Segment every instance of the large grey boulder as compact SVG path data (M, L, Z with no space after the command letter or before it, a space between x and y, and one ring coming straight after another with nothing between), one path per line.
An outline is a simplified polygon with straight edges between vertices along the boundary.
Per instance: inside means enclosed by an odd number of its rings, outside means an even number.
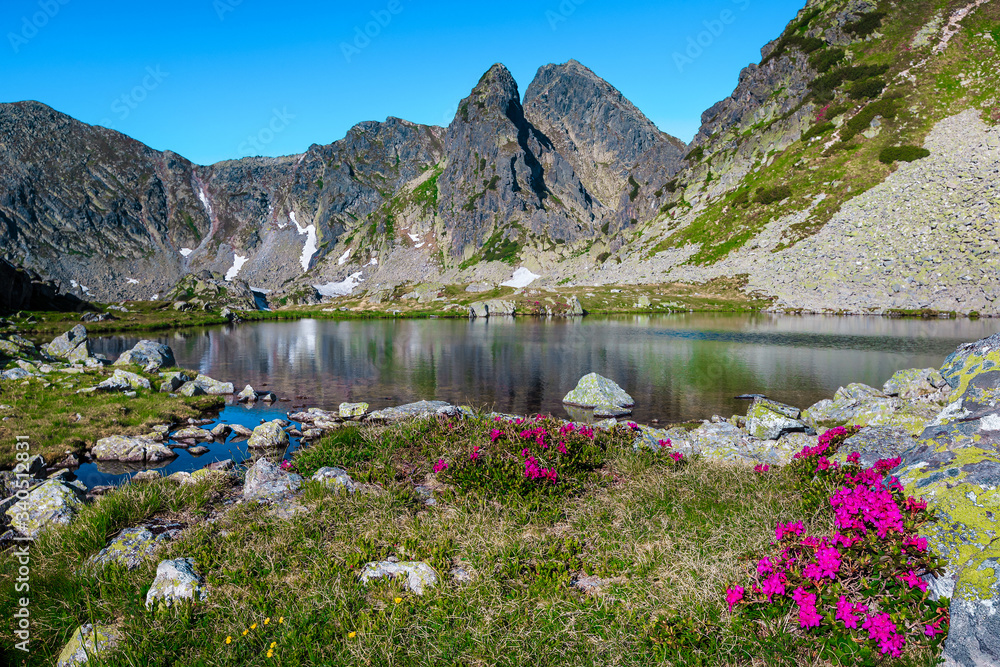
M164 344L148 340L141 340L130 350L121 355L114 365L119 366L132 364L143 367L145 371L152 372L164 367L169 368L177 365L171 348Z
M904 398L914 398L936 392L947 384L940 372L932 367L923 369L909 369L897 371L883 386L882 390L886 395Z
M244 481L243 499L262 502L273 501L286 498L299 490L303 480L301 476L282 470L266 459L261 457L247 472Z
M192 397L204 395L207 393L203 387L203 386L193 381L189 381L182 384L180 388L176 390L178 394L188 397ZM161 384L161 391L163 390L163 386Z
M85 493L81 489L56 479L46 481L29 492L27 498L16 503L6 510L6 514L10 519L12 527L23 535L34 538L51 526L68 525L82 506Z
M181 601L199 602L207 599L208 593L201 576L195 569L195 561L191 558L179 558L161 561L157 567L156 576L146 596L146 608L152 610L155 604L158 610L168 608Z
M194 426L189 426L178 430L171 434L171 437L178 440L186 440L211 441L216 437L209 431L200 427Z
M354 419L364 417L367 413L370 407L367 402L359 402L355 403L347 402L339 404L339 417L342 419Z
M260 449L275 449L287 447L290 441L288 435L283 429L281 422L277 419L260 425L254 428L248 442L248 447Z
M251 402L255 402L258 398L258 394L252 386L248 384L236 397L238 401L242 403Z
M160 377L164 378L164 381L160 384L159 391L165 393L169 393L177 391L186 383L193 379L187 374L180 371L170 372L160 373Z
M111 626L95 625L89 623L81 626L74 632L57 659L56 667L81 667L87 664L91 658L104 659L116 648L123 638L120 631Z
M366 564L360 576L360 583L367 584L373 580L385 578L401 579L407 589L418 595L422 595L429 588L435 586L438 582L438 576L432 567L424 562L410 562L374 561Z
M155 463L173 458L177 456L170 448L163 444L141 436L111 436L98 440L91 452L98 461L147 462Z
M49 343L42 346L42 351L51 356L72 361L81 361L91 356L91 349L86 328L82 325L76 325L69 331L55 338Z
M632 397L613 381L596 373L589 373L581 378L575 388L563 397L563 403L570 405L588 408L603 406L630 407L634 406L634 401Z

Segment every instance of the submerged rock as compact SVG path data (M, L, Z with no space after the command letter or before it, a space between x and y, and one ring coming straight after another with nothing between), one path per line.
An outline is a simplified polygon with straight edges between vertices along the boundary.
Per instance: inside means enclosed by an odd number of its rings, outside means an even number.
M131 349L122 354L114 364L118 366L132 364L142 367L147 372L154 372L164 367L169 368L177 365L171 348L164 344L148 340L141 340Z
M244 388L236 397L238 401L242 403L255 402L258 398L258 394L252 386L248 384Z
M123 638L121 632L110 626L87 624L79 627L61 652L56 663L56 667L79 667L87 664L90 658L105 659Z
M384 561L378 562L374 561L366 564L360 576L361 584L367 584L372 580L384 578L402 579L405 587L417 595L422 595L426 589L435 586L438 582L438 576L432 567L424 562L400 562Z
M195 561L191 558L180 558L161 561L157 567L156 576L147 594L145 604L147 609L152 609L155 603L158 609L164 609L172 606L177 602L185 600L196 602L205 600L208 596L207 588L203 584L203 579L195 569Z
M83 503L84 491L75 486L53 478L44 482L29 492L27 498L13 504L5 513L11 520L12 527L24 536L35 538L51 526L70 524Z
M634 407L634 399L613 381L596 373L590 373L581 378L575 389L564 396L563 403L586 408L592 408L599 406Z

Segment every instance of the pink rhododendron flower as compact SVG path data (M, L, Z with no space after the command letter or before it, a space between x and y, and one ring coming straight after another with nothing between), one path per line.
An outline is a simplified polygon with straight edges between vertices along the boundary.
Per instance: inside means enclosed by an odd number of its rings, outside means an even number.
M559 453L563 454L567 454L568 451L565 442L561 441L558 446L557 449Z
M658 443L661 448L665 448L673 446L670 439L661 439L657 441L659 442Z
M683 454L679 452L671 452L670 454L669 452L669 457L673 459L676 463L680 463L683 458Z
M798 587L793 592L792 597L799 607L799 620L801 627L818 627L823 616L818 613L815 606L816 600L816 595L812 593L807 593L802 587Z
M729 611L732 612L733 606L744 598L745 588L737 586L727 590L726 595L726 599L729 607Z
M797 522L784 524L779 523L776 527L775 534L778 541L782 540L786 535L793 534L797 536L803 532L804 527L801 521Z
M837 608L836 619L842 621L847 629L857 629L859 620L857 605L849 602L846 596L841 595L837 604Z
M490 433L490 438L492 442L496 442L500 437L502 433L499 429L492 429Z
M770 603L774 595L786 595L785 583L783 573L776 572L763 581L762 591Z
M480 447L475 445L470 455L470 460L475 461L479 459L481 455Z
M847 462L852 464L859 465L860 463L860 452L853 452L846 457Z
M438 459L440 460L435 464L433 469L435 473L439 473L448 468L448 464L442 459Z
M905 583L911 588L919 588L922 592L926 592L928 584L925 580L918 576L910 569L908 572L902 575L898 575L898 578Z
M900 456L892 459L882 459L877 461L874 465L875 469L880 472L885 473L899 466L902 460Z
M754 471L761 474L766 473L770 470L770 464L758 464L754 466Z
M758 574L761 575L774 572L774 566L770 560L770 559L765 557L758 561L757 568Z

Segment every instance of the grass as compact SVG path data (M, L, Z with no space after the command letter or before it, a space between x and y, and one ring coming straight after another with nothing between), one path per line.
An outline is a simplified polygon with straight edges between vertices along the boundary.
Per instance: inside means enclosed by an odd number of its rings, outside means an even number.
M275 658L287 665L372 664L401 665L644 664L660 660L662 648L648 638L652 619L679 613L716 622L726 617L721 590L745 570L744 558L772 540L774 523L800 510L785 478L697 461L679 469L667 468L625 446L612 447L593 481L575 495L532 504L519 497L443 490L435 507L420 505L411 485L434 479L429 467L442 448L442 424L426 421L335 435L303 451L296 463L308 471L319 465L344 465L357 479L378 478L382 493L338 496L310 484L303 498L310 511L286 522L258 506L220 504L236 490L213 480L180 489L165 481L126 487L85 508L71 526L49 532L32 547L32 616L34 644L26 664L50 664L77 625L90 621L115 624L128 637L123 650L108 661L112 665L271 665L265 650L276 641ZM152 561L129 573L111 565L94 577L75 570L119 530L153 517L184 521L191 526ZM160 557L193 557L210 585L211 597L201 605L159 615L147 613L142 603ZM364 562L389 557L430 561L444 581L421 598L391 583L362 587L357 577ZM751 653L740 638L722 632L710 664L751 664ZM584 573L613 580L605 593L587 597L569 584L574 576ZM476 421L463 438L488 443L489 421ZM473 575L469 584L455 583L446 573L459 564ZM0 554L0 581L14 576L16 560ZM802 664L799 650L772 658L774 664ZM10 623L13 598L0 600L0 614ZM7 660L24 658L5 643ZM212 526L200 520L205 513L218 517Z
M1 414L9 420L0 421L0 469L11 469L15 463L15 437L22 434L30 437L32 455L41 454L49 464L64 459L69 451L77 455L93 446L99 438L114 435L134 435L149 434L153 425L176 422L221 409L223 398L211 396L173 398L155 391L162 379L156 375L148 375L154 391L139 390L133 399L117 393L76 394L77 389L94 386L109 375L110 371L90 371L80 374L49 373L50 380L6 381L0 383L0 404L12 406Z

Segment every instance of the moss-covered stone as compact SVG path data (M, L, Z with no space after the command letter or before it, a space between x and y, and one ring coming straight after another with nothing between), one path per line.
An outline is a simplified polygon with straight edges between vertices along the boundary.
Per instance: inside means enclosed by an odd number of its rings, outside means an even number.
M5 511L10 518L12 527L23 535L34 538L51 526L70 524L82 503L83 494L80 489L53 478L43 483L31 491L26 499L16 503Z
M60 654L56 663L57 667L78 667L86 664L92 658L104 659L118 645L122 638L121 633L114 627L89 624L85 624L76 630Z

